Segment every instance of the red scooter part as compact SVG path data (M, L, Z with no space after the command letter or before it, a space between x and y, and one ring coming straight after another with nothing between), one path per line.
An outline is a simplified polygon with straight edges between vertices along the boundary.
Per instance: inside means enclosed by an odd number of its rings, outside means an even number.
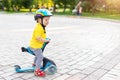
M44 77L46 76L45 72L40 70L41 69L38 69L34 71L35 76Z

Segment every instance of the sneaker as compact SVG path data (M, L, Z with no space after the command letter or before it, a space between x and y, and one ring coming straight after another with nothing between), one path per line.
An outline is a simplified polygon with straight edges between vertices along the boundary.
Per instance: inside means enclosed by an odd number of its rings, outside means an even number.
M35 76L44 77L46 76L45 72L41 71L40 69L36 69L34 72Z

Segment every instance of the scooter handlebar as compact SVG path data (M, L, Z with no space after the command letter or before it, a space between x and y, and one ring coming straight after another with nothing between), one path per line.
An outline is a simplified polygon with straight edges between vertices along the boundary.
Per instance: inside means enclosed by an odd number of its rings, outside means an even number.
M46 38L46 40L50 40L50 38Z
M42 50L43 52L46 46L49 42L45 42L43 45ZM52 40L50 38L46 38L46 40Z

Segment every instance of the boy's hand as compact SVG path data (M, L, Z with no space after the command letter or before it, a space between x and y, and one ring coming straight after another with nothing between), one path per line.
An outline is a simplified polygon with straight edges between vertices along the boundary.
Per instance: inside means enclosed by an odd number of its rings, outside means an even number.
M46 38L46 43L49 43L51 39L50 38Z
M39 37L35 38L39 41L47 43L49 43L51 39L48 38L44 39L41 37Z
M48 43L51 41L49 40L44 41L47 43Z

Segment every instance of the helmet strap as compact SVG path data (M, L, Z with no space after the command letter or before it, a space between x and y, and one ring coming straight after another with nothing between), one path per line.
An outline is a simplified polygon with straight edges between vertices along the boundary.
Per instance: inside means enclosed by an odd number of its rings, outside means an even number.
M41 24L43 28L45 31L46 34L45 26L46 27L43 23L43 16L41 19Z

